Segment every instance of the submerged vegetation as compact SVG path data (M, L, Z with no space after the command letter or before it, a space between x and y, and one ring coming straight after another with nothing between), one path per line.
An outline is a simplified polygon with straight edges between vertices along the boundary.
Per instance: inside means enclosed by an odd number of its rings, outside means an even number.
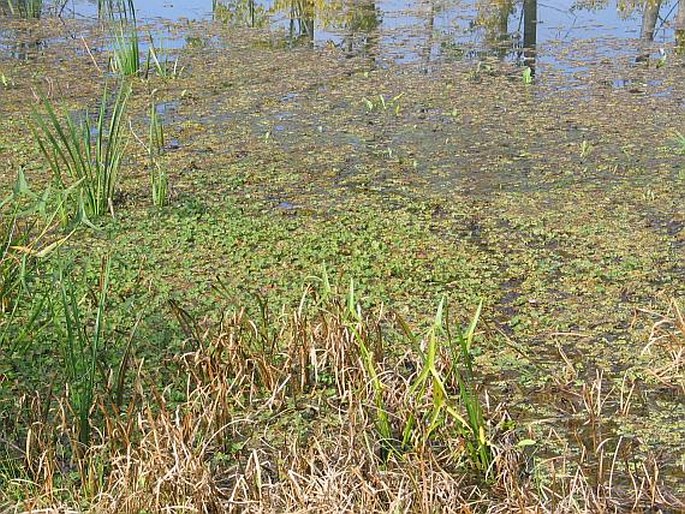
M283 45L293 35L191 23L172 28L188 42L179 54L186 72L150 41L146 70L142 70L135 10L131 3L99 2L102 25L89 26L82 42L60 36L28 65L0 52L2 106L12 115L0 118L0 146L4 168L0 198L0 511L181 512L666 512L684 509L685 445L685 201L682 127L677 115L685 89L676 55L658 68L625 65L628 87L607 80L607 67L577 83L545 68L458 59L393 66L347 48ZM112 27L122 27L122 44L111 52ZM264 13L253 6L237 13L253 21ZM311 12L316 6L296 5L292 12Z

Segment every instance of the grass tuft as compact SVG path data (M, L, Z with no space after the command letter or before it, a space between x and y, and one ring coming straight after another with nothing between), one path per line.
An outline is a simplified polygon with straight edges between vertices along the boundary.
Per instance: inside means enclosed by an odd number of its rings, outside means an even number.
M151 193L153 205L159 208L164 207L167 203L169 191L168 182L168 175L162 168L159 162L159 158L164 148L164 131L162 122L157 111L157 106L153 98L150 108L150 115L148 137L148 149Z
M122 22L118 23L118 30L114 33L113 53L111 61L111 67L113 71L125 77L138 76L141 70L140 61L140 47L137 27L135 22Z
M150 34L150 45L148 53L148 62L147 69L149 74L150 69L154 69L157 76L163 79L174 79L178 78L182 70L178 65L179 64L178 57L172 61L163 46L155 47L154 40Z
M679 303L673 299L666 314L654 313L648 313L656 316L656 320L653 325L648 342L641 352L643 356L649 357L649 363L645 370L648 375L658 383L667 388L685 395L685 316Z
M105 87L95 124L91 122L88 111L84 111L82 120L74 121L71 116L65 115L63 121L59 119L50 101L43 98L45 115L34 114L34 124L32 128L39 150L49 165L56 183L63 190L77 187L78 195L77 200L86 215L96 218L108 212L114 216L114 199L118 184L121 162L126 146L126 140L121 130L127 102L130 92L130 85L123 83L110 108L108 91Z

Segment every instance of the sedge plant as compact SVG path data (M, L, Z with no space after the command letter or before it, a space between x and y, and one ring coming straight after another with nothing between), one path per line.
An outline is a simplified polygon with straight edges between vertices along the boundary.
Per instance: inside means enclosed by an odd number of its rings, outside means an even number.
M359 352L362 363L368 375L373 394L375 411L375 421L376 429L380 437L380 442L384 461L396 448L394 442L395 440L388 410L385 405L383 397L385 386L378 371L374 352L369 348L365 339L361 334L361 327L363 323L360 309L355 297L355 289L353 280L351 280L347 296L347 315L350 321L350 327L359 347ZM324 267L324 283L329 294L331 289L329 280Z
M130 92L130 85L123 83L114 99L111 107L109 107L110 97L107 86L105 87L97 117L93 124L87 111L79 123L67 115L60 119L50 101L44 98L45 115L34 114L33 132L40 152L48 163L56 183L63 190L73 187L77 188L78 213L94 218L100 217L108 212L114 216L114 198L118 187L121 162L126 146L126 140L121 130L127 102Z
M471 348L475 331L482 307L482 302L478 307L466 331L458 331L453 342L449 323L444 320L445 304L444 298L439 305L433 323L425 338L425 351L418 347L422 367L412 382L409 391L409 399L414 401L428 396L429 400L426 412L409 415L402 434L402 444L404 448L427 443L436 431L446 426L452 420L464 439L469 461L483 476L487 475L492 460L492 456L487 436L487 428L479 398L475 389L472 365L473 359ZM439 367L438 361L446 356L450 358L451 364L445 371ZM455 398L450 392L450 384L455 381L458 385L458 394ZM403 328L412 340L418 339L409 331L407 323L402 322ZM457 398L466 412L466 416L462 415L457 408ZM445 352L445 346L449 351Z
M76 418L78 438L80 443L85 446L89 445L91 430L91 412L95 398L98 368L98 360L103 344L106 304L109 286L110 270L110 260L105 259L102 266L95 318L91 329L88 328L90 324L85 318L83 301L78 297L74 283L63 270L60 275L60 296L64 319L63 356L65 362L70 404Z
M375 407L375 422L384 457L426 447L438 432L453 425L464 441L468 462L484 477L488 477L493 459L492 451L487 434L487 425L479 398L474 386L472 344L482 305L479 305L467 329L457 333L454 341L448 324L444 319L445 303L443 298L439 305L432 325L424 338L425 349L421 349L417 343L420 339L412 332L407 323L398 316L401 327L408 339L414 344L421 363L404 396L405 410L402 415L394 414L400 424L399 435L394 430L391 422L390 407L386 405L385 392L390 388L383 381L378 364L356 327L352 328L359 346L361 359L372 388ZM348 293L348 315L355 325L361 324L360 313L355 301L353 284ZM438 362L449 356L452 364L446 370ZM456 382L458 386L456 395L451 392L451 385Z
M0 315L10 313L12 317L16 311L17 304L16 300L20 290L28 291L29 277L34 273L37 261L49 255L71 236L73 232L63 237L53 237L52 235L61 206L47 208L51 192L48 188L41 196L30 189L23 170L19 168L12 193L0 202ZM4 340L0 333L0 344ZM0 320L2 326L4 320Z
M163 207L166 203L168 196L168 176L159 163L158 159L162 152L164 147L164 131L162 123L157 110L157 106L153 98L150 109L150 117L148 139L148 148L151 192L153 204L157 207Z
M154 40L150 34L150 46L148 51L147 74L153 68L158 77L164 79L174 79L178 77L181 71L178 66L178 58L171 60L167 52L165 51L163 46L155 47Z
M488 474L493 458L492 451L487 435L487 426L482 407L474 385L473 360L472 347L476 329L482 310L483 304L481 300L466 330L457 332L456 336L457 348L452 350L452 358L453 366L460 365L460 369L456 374L459 386L459 396L467 414L466 423L461 422L465 436L467 449L472 463L484 474ZM447 331L447 339L452 344L451 332L449 328L449 323L446 323Z
M150 180L152 201L154 206L160 208L166 205L168 198L168 176L157 162L154 162L150 170Z
M137 27L135 21L127 22L121 21L119 25L118 29L114 35L113 56L112 54L111 64L112 70L124 76L136 76L141 72L140 63L140 47Z
M22 18L40 18L43 8L43 0L8 0L7 3L10 15Z

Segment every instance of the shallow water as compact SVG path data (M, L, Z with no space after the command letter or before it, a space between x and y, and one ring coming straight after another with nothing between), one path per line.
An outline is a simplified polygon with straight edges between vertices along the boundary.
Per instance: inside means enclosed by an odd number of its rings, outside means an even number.
M135 3L139 19L148 22L184 22L214 19L230 25L275 29L283 33L287 44L312 44L323 47L334 46L356 55L370 55L379 61L406 62L422 61L428 65L437 58L479 60L492 57L530 63L532 55L524 55L523 46L536 45L538 70L543 71L551 66L567 71L582 68L584 60L612 59L627 55L635 57L646 51L637 42L641 34L643 9L624 2L573 2L558 0L536 3L529 12L538 14L526 21L523 3L509 0L480 1L442 0L416 1L405 0L357 1L348 2L317 0L231 0L198 2L189 0L167 1L140 0ZM668 1L662 5L654 30L652 54L673 41L677 5ZM73 0L62 5L43 4L43 15L59 14L62 18L93 19L97 17L97 5L92 1ZM165 46L174 48L185 44L183 40L167 37ZM573 45L582 41L589 42L589 51L581 52ZM13 50L19 59L25 57L25 52Z

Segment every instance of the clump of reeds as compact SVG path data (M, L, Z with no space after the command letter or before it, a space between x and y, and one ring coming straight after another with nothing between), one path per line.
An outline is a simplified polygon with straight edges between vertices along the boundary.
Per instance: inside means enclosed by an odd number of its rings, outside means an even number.
M504 405L491 406L477 383L477 369L471 353L476 342L479 308L464 329L450 323L442 302L431 327L421 334L399 316L384 311L364 312L357 301L352 286L345 296L336 293L325 278L319 295L308 289L296 308L272 312L266 300L257 298L258 309L252 316L245 307L227 311L217 323L198 321L176 301L169 305L187 337L187 351L168 364L180 375L179 382L160 389L139 360L138 375L122 402L113 402L109 385L95 389L90 413L90 442L85 446L69 394L47 406L41 398L25 405L30 428L24 442L13 449L16 477L4 479L5 502L15 501L18 510L84 505L96 512L395 512L606 512L677 508L677 501L661 491L656 461L650 458L640 467L626 463L629 475L619 479L625 443L605 440L577 456L568 446L549 458L529 453L536 443L518 432ZM580 397L578 405L595 411L607 405L601 373ZM391 351L393 345L407 351Z
M138 76L141 70L140 59L140 46L135 7L133 0L98 0L98 9L99 17L111 27L112 51L110 59L110 68L115 72L125 77Z
M22 18L40 18L43 10L43 0L7 0L6 5L10 15Z
M136 20L136 9L134 0L97 0L98 13L98 17L103 20L111 20L115 19L124 20Z
M150 114L148 136L148 143L147 147L149 159L150 183L152 202L157 207L164 207L167 201L169 190L168 175L161 166L159 160L164 148L164 127L157 111L157 106L153 96L150 107Z
M111 63L111 67L113 71L127 77L132 76L136 76L141 72L140 61L140 45L137 26L135 21L120 21L113 35L113 49Z
M39 150L48 163L56 183L63 190L76 189L79 208L86 216L97 217L109 212L114 216L114 200L119 181L121 162L126 146L126 138L121 129L131 86L123 82L111 106L108 88L105 87L95 123L91 120L89 111L84 111L82 119L76 121L67 114L61 120L50 101L44 98L45 115L35 114L33 131Z

